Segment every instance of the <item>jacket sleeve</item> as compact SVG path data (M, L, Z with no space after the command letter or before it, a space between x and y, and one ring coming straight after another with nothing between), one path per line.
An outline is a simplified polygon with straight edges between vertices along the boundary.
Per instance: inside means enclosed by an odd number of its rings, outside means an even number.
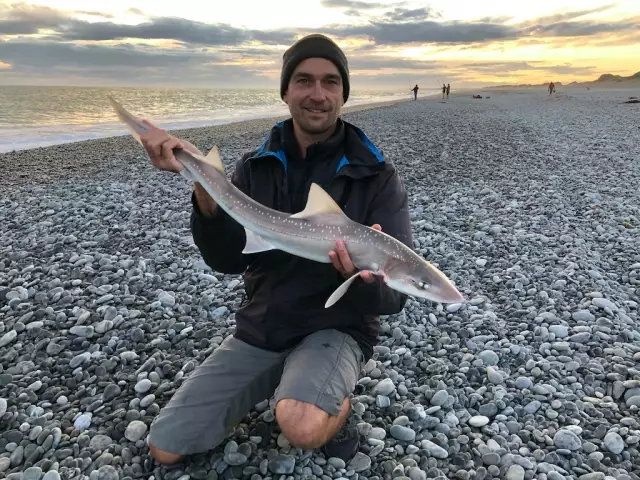
M242 253L246 240L244 228L219 207L214 217L204 216L198 207L194 192L190 199L193 207L190 220L190 225L193 238L206 264L218 272L228 274L238 274L243 272L246 267L245 259ZM244 169L244 163L245 155L237 162L230 181L239 189L249 195L249 186Z
M366 221L368 227L378 223L385 232L413 249L413 239L408 204L408 195L405 187L395 168L383 185L370 206L370 211ZM352 285L345 296L352 305L355 310L362 314L373 315L388 315L400 312L406 304L407 296L390 288L378 277L374 282L369 284L358 278Z

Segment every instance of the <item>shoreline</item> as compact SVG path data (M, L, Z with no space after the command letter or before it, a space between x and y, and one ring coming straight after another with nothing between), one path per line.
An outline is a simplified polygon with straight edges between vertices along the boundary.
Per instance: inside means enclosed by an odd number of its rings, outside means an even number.
M114 126L118 127L122 127L123 134L106 134L103 136L91 136L87 133L70 133L68 139L61 137L49 141L54 142L41 145L22 147L20 144L15 148L11 148L9 143L1 147L4 149L0 151L0 156L4 154L21 152L65 145L94 140L103 140L109 138L117 137L129 134L118 120L114 120L113 123L108 123L104 124L104 130L113 129ZM164 127L167 131L176 132L187 131L202 128L212 128L220 126L239 124L255 121L262 121L269 120L278 121L289 116L288 112L282 115L271 113L260 114L246 118L232 119L225 117L219 120L214 119L206 120L199 120L195 119L185 123L194 123L199 125L189 126ZM374 101L352 105L348 105L341 110L343 114L365 110L372 108L378 108L412 100L405 98L395 98L390 100ZM88 124L86 125L77 125L81 128L86 128L88 131L101 126ZM159 126L163 126L162 120L155 121ZM47 127L63 127L51 125ZM286 109L286 104L283 103L283 108ZM85 139L82 135L88 135Z
M86 181L108 169L115 176L126 181L126 175L133 170L153 168L143 150L122 125L122 134L0 153L0 163L3 169L2 189L33 183L50 183L62 180ZM417 103L410 97L343 107L341 114L345 119L358 118L361 112L400 108L404 105L421 109L424 104L429 115L419 121L429 121L451 108L458 108L465 105L473 111L521 101L528 99L535 102L565 101L570 97L582 104L583 100L615 102L634 92L627 90L612 92L592 92L577 90L559 92L553 96L530 89L514 89L509 91L462 89L453 91L448 99L441 99L441 93L430 91L425 95L419 95ZM274 123L291 116L279 115L192 128L168 129L172 134L189 141L205 153L217 142L223 161L228 168L232 166L231 160L258 146ZM478 93L484 95L482 100L472 99L472 95ZM394 141L383 136L379 140Z
M260 114L254 117L235 119L224 118L220 120L193 120L193 123L202 123L194 126L177 126L168 128L160 119L155 123L171 132L190 132L200 129L213 129L217 127L222 127L246 124L253 122L276 122L290 117L288 113L282 115L270 114ZM65 145L72 145L83 142L97 141L130 135L122 127L122 133L114 134L106 134L102 136L93 136L88 133L70 133L66 140L64 136L43 145L30 145L24 148L20 145L12 149L9 144L3 145L0 151L0 158L4 155L59 147ZM411 96L406 98L401 98L348 105L342 108L341 115L377 108L382 108L413 101ZM418 101L437 100L442 101L441 92L430 89L423 93L419 93ZM462 96L470 95L477 90L466 88L451 93L450 99ZM104 125L104 129L111 129L115 126L119 127L123 126L117 120L112 123L108 122ZM90 130L99 126L88 124L79 126ZM61 125L51 125L47 127L64 127ZM88 135L84 139L82 135Z
M15 186L30 183L49 183L61 180L88 178L106 169L122 172L129 168L153 168L144 151L122 125L123 134L68 142L58 144L0 153L0 163L3 168L3 186ZM230 159L243 152L224 154L224 146L230 146L240 138L253 139L246 142L245 150L257 148L265 135L275 123L291 117L288 115L280 115L190 128L168 129L169 133L191 142L202 151L207 152L216 142L221 150L224 164L230 166ZM391 108L413 101L410 99L396 99L392 100L343 107L340 117L348 117L359 112ZM431 101L435 97L424 97L417 102Z

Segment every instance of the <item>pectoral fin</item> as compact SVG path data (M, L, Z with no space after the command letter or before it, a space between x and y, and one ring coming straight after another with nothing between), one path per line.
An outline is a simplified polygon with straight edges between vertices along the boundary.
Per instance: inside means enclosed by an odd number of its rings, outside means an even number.
M360 272L353 275L339 286L332 294L328 299L325 304L325 308L329 308L334 304L346 293L350 286L353 282L360 274Z
M242 253L245 254L257 253L272 250L276 248L262 237L249 230L245 228L246 239L246 243Z

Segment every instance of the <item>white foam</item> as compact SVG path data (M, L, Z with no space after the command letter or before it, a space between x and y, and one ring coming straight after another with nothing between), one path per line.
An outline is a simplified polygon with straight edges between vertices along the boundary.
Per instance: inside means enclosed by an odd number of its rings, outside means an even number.
M84 123L35 126L31 125L23 126L0 126L0 153L58 145L73 142L117 136L129 135L121 123L114 121L109 122ZM285 116L289 114L287 104L282 103L277 105L269 104L245 108L220 108L209 112L187 113L175 113L171 115L153 117L153 122L164 129L171 130L210 126L270 117ZM405 95L386 95L382 96L364 96L360 98L350 98L347 106L361 105L406 98Z

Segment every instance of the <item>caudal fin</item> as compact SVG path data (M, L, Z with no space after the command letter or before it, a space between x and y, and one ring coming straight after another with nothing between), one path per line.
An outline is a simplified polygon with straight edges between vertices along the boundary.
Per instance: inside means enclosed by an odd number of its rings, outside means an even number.
M138 143L142 144L140 137L141 134L149 130L148 126L144 124L141 120L129 112L118 102L110 95L108 95L111 104L114 109L117 116L126 126Z

